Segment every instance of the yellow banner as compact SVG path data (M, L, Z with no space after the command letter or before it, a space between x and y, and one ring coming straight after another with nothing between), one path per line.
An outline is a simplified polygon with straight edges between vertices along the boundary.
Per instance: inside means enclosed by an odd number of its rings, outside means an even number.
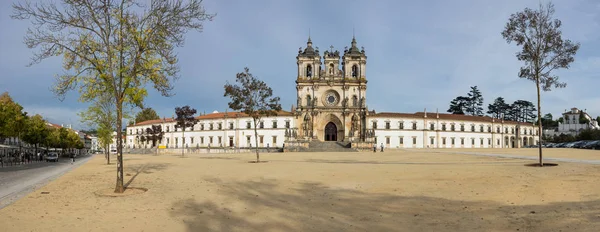
M161 149L165 149L166 147L166 145L159 145L158 148Z

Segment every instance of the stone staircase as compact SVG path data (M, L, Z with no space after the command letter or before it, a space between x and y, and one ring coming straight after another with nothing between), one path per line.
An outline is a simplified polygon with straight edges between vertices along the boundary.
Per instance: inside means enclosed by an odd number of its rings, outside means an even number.
M301 150L301 151L308 152L357 152L357 150L352 148L351 149L350 142L326 141L328 142L318 141L313 141L309 142L309 147L310 148Z

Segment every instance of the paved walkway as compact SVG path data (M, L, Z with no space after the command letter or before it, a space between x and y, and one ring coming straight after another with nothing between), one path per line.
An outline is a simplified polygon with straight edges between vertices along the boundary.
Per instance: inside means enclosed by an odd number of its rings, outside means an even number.
M70 158L61 158L59 162L44 162L8 167L0 168L0 210L33 191L45 185L51 181L61 176L71 170L85 163L93 157L93 155L85 155L77 158L75 163L72 166Z

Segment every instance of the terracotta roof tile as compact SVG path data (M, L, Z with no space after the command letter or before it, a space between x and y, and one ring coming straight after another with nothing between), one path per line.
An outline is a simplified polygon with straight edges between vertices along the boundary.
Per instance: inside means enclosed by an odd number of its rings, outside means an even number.
M198 116L195 118L201 120L214 119L222 119L226 117L231 118L248 117L245 113L237 112L221 112L217 113L212 113ZM171 118L163 118L165 119L160 119L144 121L136 124L133 126L138 126L155 124L169 122L175 122L175 119ZM276 116L293 116L293 113L285 111L279 111Z

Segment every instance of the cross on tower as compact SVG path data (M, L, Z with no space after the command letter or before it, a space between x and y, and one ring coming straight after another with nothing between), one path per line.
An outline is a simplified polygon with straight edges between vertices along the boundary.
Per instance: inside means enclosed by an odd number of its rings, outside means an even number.
M332 45L330 46L331 52L332 54L333 52L333 50L334 46Z

